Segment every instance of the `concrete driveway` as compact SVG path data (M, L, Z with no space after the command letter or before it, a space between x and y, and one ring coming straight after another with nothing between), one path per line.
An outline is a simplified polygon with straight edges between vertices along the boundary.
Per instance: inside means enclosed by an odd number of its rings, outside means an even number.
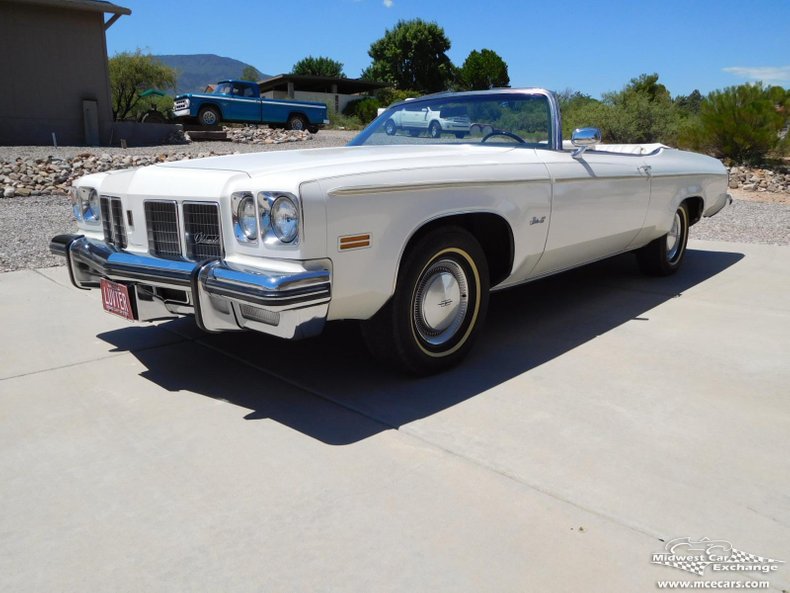
M692 242L683 271L670 279L642 278L630 257L622 257L493 296L487 327L477 348L461 368L421 381L400 376L371 361L353 324L338 324L314 341L287 343L253 334L202 335L188 319L136 326L102 312L98 291L82 292L69 286L65 268L5 273L0 283L0 591L50 591L225 591L628 592L656 590L658 580L768 580L773 590L790 589L790 567L782 563L770 574L706 571L703 578L650 560L675 538L727 540L740 551L790 562L790 247Z

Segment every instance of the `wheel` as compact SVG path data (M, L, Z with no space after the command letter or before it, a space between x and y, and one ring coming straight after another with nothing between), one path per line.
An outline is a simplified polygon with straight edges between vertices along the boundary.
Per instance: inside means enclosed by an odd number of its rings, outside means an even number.
M683 202L674 214L672 227L667 234L656 239L639 249L636 253L639 266L644 273L655 276L665 276L675 273L680 266L686 251L689 228L689 214L687 206Z
M485 142L490 138L497 136L504 136L513 139L522 144L527 143L523 138L516 134L508 131L495 130L485 135L481 140L481 144Z
M435 139L440 137L442 132L442 128L438 121L433 121L429 126L429 136Z
M208 106L200 109L198 116L198 122L203 126L213 126L218 124L221 120L220 114L218 110L213 107Z
M287 129L300 131L306 129L308 124L304 117L299 114L294 114L289 117L287 124Z
M317 134L319 130L319 127L317 126L311 125L306 129L312 134Z
M462 132L457 132L456 131L455 136L457 139L463 139L467 134L468 133Z
M409 135L412 137L418 137L420 134L421 133L419 129L413 129L409 130Z
M396 125L392 119L388 119L384 127L386 134L391 136L395 135L397 130Z
M468 232L458 227L446 227L427 234L413 244L404 256L398 275L395 292L386 306L362 326L366 343L374 355L410 373L424 375L438 372L456 365L468 353L485 319L489 296L489 275L486 257L477 240Z

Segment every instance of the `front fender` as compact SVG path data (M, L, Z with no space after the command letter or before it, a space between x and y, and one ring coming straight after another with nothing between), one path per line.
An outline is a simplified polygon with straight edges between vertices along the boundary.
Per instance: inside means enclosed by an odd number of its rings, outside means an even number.
M502 218L513 231L513 263L506 266L524 276L537 263L545 245L547 224L529 227L528 221L532 216L545 217L550 214L550 186L548 182L529 184L533 191L526 193L524 183L482 183L426 182L396 186L363 186L356 181L356 187L344 185L342 180L321 181L323 193L327 196L327 253L333 262L333 297L329 314L330 319L366 319L372 317L394 293L400 264L410 240L426 225L441 219L466 214L492 214ZM518 232L528 226L530 232Z

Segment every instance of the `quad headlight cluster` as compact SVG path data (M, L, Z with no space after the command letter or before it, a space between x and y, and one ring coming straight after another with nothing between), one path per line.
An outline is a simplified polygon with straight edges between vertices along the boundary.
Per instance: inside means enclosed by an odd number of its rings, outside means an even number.
M234 192L231 197L234 231L237 240L242 243L257 243L259 239L265 243L278 242L288 244L297 244L299 239L300 219L299 201L293 195L275 192L258 192L256 196L251 192Z
M70 192L70 199L74 216L79 221L83 221L88 223L97 224L101 222L101 208L99 195L95 189L86 187L71 187Z

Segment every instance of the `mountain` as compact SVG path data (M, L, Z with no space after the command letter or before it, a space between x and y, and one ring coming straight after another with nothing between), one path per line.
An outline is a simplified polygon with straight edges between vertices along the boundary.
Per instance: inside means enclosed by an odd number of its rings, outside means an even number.
M155 55L154 57L165 64L176 69L177 73L177 93L203 91L207 85L225 79L240 78L244 69L250 65L234 59L211 54L195 54L193 55ZM272 77L262 74L260 80Z

